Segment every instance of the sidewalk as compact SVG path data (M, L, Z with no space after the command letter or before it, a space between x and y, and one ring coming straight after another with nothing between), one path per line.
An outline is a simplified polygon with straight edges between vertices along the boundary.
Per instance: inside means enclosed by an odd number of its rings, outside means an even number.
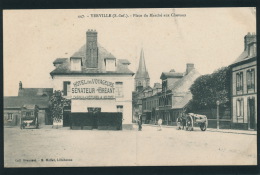
M226 129L219 129L219 130L215 128L207 128L207 130L205 131L212 132L218 132L227 133L240 134L253 135L257 135L257 131L251 130L242 130ZM143 124L143 126L159 127L158 126L158 125L147 124ZM167 128L175 128L176 130L176 126L172 126L162 125L162 127Z

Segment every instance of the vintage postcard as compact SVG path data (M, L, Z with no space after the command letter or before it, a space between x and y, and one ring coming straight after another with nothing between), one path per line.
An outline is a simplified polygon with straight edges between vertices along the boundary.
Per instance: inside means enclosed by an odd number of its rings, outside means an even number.
M4 168L21 167L68 167L135 166L257 165L257 74L256 7L241 7L239 8L179 8L133 9L69 9L35 10L3 10L4 113L3 118L4 136Z

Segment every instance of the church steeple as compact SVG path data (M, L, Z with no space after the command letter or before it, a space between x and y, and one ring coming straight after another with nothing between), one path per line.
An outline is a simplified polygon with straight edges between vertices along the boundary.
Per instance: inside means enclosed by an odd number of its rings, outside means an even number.
M148 86L150 86L150 78L148 72L146 68L144 54L144 52L142 48L140 56L139 65L137 72L135 76L135 88L136 90L140 89L139 90L144 88Z

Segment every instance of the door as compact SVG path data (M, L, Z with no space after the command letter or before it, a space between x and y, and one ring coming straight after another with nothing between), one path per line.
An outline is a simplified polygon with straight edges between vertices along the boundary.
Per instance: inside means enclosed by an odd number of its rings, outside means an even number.
M249 118L250 126L249 124L250 129L255 129L255 99L248 99L248 106L249 112L248 111L249 116Z
M71 112L66 110L65 112L64 110L63 117L63 127L67 127L70 126L70 114Z
M97 129L98 127L98 116L99 116L101 112L101 108L97 107L95 108L87 108L89 113L90 113L93 120L93 129Z

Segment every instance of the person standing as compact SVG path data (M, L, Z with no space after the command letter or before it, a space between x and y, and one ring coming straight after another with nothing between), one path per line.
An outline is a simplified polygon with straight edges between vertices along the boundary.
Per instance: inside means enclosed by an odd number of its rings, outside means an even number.
M142 131L142 117L143 116L139 115L138 120L138 130L141 131Z
M161 131L162 129L161 124L162 126L162 121L161 117L158 121L158 123L159 129L157 130Z

